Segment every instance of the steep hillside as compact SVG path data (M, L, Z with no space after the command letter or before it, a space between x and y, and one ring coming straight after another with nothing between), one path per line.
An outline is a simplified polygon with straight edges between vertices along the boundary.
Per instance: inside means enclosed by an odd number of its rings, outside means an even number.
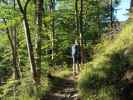
M129 81L126 81L127 77L125 75L126 71L130 70L130 72L132 72L133 64L133 23L131 19L127 24L123 26L123 30L118 34L114 36L114 39L110 39L108 38L101 41L102 42L98 44L95 49L95 52L97 52L94 56L93 60L86 65L80 76L79 83L79 88L81 93L85 100L123 100L121 99L128 100L133 99L133 98L129 97L131 96L130 91L132 89L128 90L128 89L130 86Z

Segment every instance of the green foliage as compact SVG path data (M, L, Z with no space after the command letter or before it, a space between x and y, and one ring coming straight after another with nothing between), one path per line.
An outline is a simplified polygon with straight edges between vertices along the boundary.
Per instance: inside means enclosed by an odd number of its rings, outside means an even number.
M15 8L12 0L7 6L7 3L3 4L0 3L0 10L1 8L0 17L0 60L1 60L0 65L0 81L3 80L6 84L0 84L0 96L4 100L11 100L15 98L19 100L38 100L49 88L51 84L48 85L49 82L47 78L47 74L49 70L49 66L55 64L58 66L66 66L67 64L71 64L71 45L77 37L79 39L78 33L76 33L76 27L75 29L76 24L75 19L75 4L74 0L57 0L57 4L54 10L50 13L49 6L49 0L44 0L44 8L43 23L43 27L41 35L42 45L42 66L41 70L42 74L42 79L41 83L38 87L32 83L32 76L30 72L30 66L29 62L25 36L24 31L21 14L16 2L16 8ZM83 34L84 42L87 42L84 44L86 52L89 48L89 52L87 56L87 62L90 55L92 54L93 42L100 39L100 38L103 33L108 31L108 22L102 22L107 19L110 15L109 9L106 9L109 0L85 0L83 10L83 30L84 30ZM112 49L116 49L121 50L125 44L121 43L122 39L120 41L118 37L117 42L113 44L119 45L120 42L120 49L115 46L111 47L112 45L109 46L109 49L104 49L113 41L103 42L102 44L98 44L96 48L95 47L95 52L100 52L94 56L96 57L100 57L100 59L95 59L91 64L97 67L90 69L90 71L95 69L99 67L96 71L97 72L92 74L95 76L90 79L94 79L91 84L89 84L93 86L95 82L100 80L95 79L97 76L101 79L106 78L106 73L102 72L102 69L105 64L104 62L108 62L111 59L118 58L114 55L109 60L107 56L114 54ZM11 46L6 31L7 27L9 30L9 34L13 37L10 29L16 27L17 41L17 47L19 58L19 64L21 69L22 75L22 79L16 82L12 78L13 70ZM36 45L37 33L36 18L35 14L36 14L34 1L31 1L27 7L27 16L30 28L32 44L33 44L34 54L36 51ZM58 78L56 81L70 75L71 73L69 69L65 68L61 68L57 67L56 72L51 73ZM54 60L51 60L52 42L54 43ZM88 83L89 75L87 75L87 80L84 80L82 83L85 89ZM123 39L127 39L129 40L129 36L119 36ZM26 0L20 0L22 4L23 8ZM53 29L55 30L54 36L54 40L52 41L52 37ZM106 91L109 88L114 89L114 86L107 86ZM80 2L78 2L78 9L80 12ZM116 62L112 61L114 66L119 60L115 60ZM4 18L7 22L6 24L2 21ZM108 97L112 94L106 92ZM11 82L7 80L11 78ZM115 69L107 69L110 70L117 70ZM54 20L54 26L52 25ZM111 68L109 65L107 68ZM101 86L98 83L97 86ZM100 88L99 91L103 91ZM129 41L124 41L128 43ZM102 53L101 57L99 55ZM117 52L115 53L117 56ZM120 64L120 66L124 64ZM119 59L119 52L118 57ZM98 94L101 95L103 94Z
M19 81L15 81L11 80L4 85L0 87L0 98L2 98L2 100L14 100L14 98L18 100L40 100L40 99L44 94L45 96L46 90L47 92L49 88L48 84L48 80L46 78L41 80L41 84L39 85L37 85L33 84L33 82L29 76Z
M57 65L57 68L51 68L51 71L52 75L60 78L64 78L71 75L71 70L69 68L65 67L59 69Z
M18 12L15 10L14 9L12 6L0 6L1 11L0 14L0 18L11 19L15 18L14 17L14 16L18 16Z
M104 94L106 95L107 93L107 97L106 99L106 96L103 96L102 95L102 99L95 99L98 100L107 100L109 98L108 100L116 100L118 99L113 99L113 97L119 98L120 93L122 92L121 89L123 86L124 88L123 81L121 81L122 75L124 70L131 66L126 66L131 64L131 60L130 63L128 58L124 56L125 49L126 50L132 47L133 43L132 38L133 40L133 36L129 33L132 33L133 29L133 25L132 22L126 24L123 29L116 37L115 35L115 39L111 40L106 40L101 43L98 44L95 50L97 51L97 49L99 50L94 57L94 58L91 62L87 64L85 69L82 72L80 76L79 85L80 90L83 95L87 95L88 98L94 97L95 95L95 98L100 98L101 96L100 96L102 92L98 92L103 88L105 88L110 92L108 96L108 92L104 91ZM110 90L110 85L112 90L111 92ZM127 55L131 55L131 52L130 54ZM132 59L131 57L130 59Z

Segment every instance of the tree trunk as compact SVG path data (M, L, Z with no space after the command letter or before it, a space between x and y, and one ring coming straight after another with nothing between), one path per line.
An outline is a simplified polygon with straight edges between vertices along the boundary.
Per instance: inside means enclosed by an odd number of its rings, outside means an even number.
M50 0L50 5L49 6L50 10L50 14L54 16L50 16L52 17L52 32L51 36L52 40L51 38L52 44L52 57L51 58L53 62L54 58L54 42L55 28L55 21L54 14L51 14L54 12L55 8L55 0Z
M133 5L133 0L131 0L130 8L131 7L132 9Z
M101 30L100 27L100 15L99 8L100 10L99 5L99 1L97 0L97 9L96 7L97 11L97 19L96 17L97 23L97 39L100 39L101 32L99 31Z
M18 46L17 41L16 28L17 27L13 27L12 29L12 33L13 47L13 62L14 68L15 72L14 70L15 74L15 79L20 79L21 77L21 70L19 64L18 51L18 49L17 44Z
M14 73L14 77L17 81L18 80L22 77L21 76L20 66L18 66L18 57L17 53L18 55L17 50L17 46L16 48L17 43L16 38L17 40L16 32L15 28L11 28L11 36L10 33L9 28L7 28L6 31L8 38L9 41L11 46L12 56L12 61L14 68L13 67ZM7 23L5 19L3 19L6 26Z
M80 39L81 53L81 64L85 63L84 62L84 58L83 47L83 0L81 0L80 3Z
M111 28L113 28L113 1L111 0L110 3L110 20Z
M131 12L133 9L133 0L131 0L130 7Z
M30 62L31 66L31 71L33 78L33 79L36 83L38 79L37 78L37 74L35 61L33 49L31 38L30 33L29 25L28 20L26 15L24 15L23 23L24 27L26 40L28 52Z
M53 15L52 24L52 62L54 59L54 41L55 29L55 22L54 17Z
M42 41L41 41L42 27L42 23L43 9L43 0L36 0L36 13L37 17L36 15L37 19L36 17L37 22L36 20L37 24L36 22L37 26L37 41L36 46L37 44L36 48L37 46L36 51L37 55L36 58L36 62L37 70L38 80L36 81L40 82L41 74L41 47Z
M79 36L79 17L78 4L78 0L75 0L75 9L76 21L76 36Z
M33 47L31 39L31 35L28 21L27 14L27 7L29 3L31 0L27 0L23 8L20 0L17 0L17 3L22 14L23 18L23 22L25 34L27 46L29 59L31 67L31 71L33 79L33 80L36 84L38 80L37 73L36 65L34 56Z

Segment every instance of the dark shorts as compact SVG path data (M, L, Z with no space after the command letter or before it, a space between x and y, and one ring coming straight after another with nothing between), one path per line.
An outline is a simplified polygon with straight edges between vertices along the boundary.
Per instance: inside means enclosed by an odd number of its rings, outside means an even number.
M79 64L80 62L80 57L78 56L72 56L73 60L73 64Z

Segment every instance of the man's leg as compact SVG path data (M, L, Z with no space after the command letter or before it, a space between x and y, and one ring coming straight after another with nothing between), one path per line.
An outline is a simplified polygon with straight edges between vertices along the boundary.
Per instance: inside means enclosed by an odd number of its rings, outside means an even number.
M76 74L79 74L80 69L79 68L79 60L77 56L76 61Z
M80 64L79 66L80 60L79 56L77 56L76 61L76 73L79 74L80 70Z
M75 69L76 65L77 64L73 64L73 74L75 77L76 73L76 67Z
M75 61L75 57L73 55L73 73L74 77L76 73L76 67L75 69L76 66Z
M76 74L79 74L80 70L78 62L76 65Z

